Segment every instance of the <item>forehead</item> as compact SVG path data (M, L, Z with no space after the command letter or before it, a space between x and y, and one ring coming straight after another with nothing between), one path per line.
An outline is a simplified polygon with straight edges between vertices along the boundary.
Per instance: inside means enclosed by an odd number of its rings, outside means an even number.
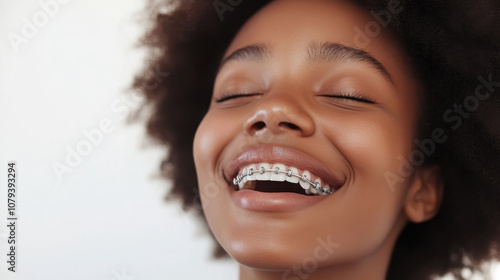
M247 21L237 34L225 54L225 58L235 51L248 45L265 43L270 46L270 50L273 58L289 64L287 69L293 69L294 63L296 67L300 67L300 62L311 43L320 42L327 42L338 43L365 51L382 63L395 78L395 83L407 84L411 72L406 57L389 30L381 25L371 16L370 12L347 1L329 0L276 0L263 8ZM365 31L367 27L371 31L368 35Z
M331 37L333 35L337 37L352 41L355 27L363 29L363 25L367 23L371 19L366 11L345 1L329 0L278 0L272 2L263 8L247 21L247 23L242 27L234 41L235 44L240 40L258 37L263 38L274 38L277 40L297 40L304 39L308 37L315 38L323 36Z

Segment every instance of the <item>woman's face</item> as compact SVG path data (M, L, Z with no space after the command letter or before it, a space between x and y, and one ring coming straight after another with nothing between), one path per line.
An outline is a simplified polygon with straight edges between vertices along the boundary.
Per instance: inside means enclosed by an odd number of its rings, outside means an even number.
M412 77L403 52L387 30L364 10L346 2L322 0L307 1L295 0L280 0L271 3L251 18L238 33L227 50L213 89L213 99L208 112L197 130L194 143L194 156L203 208L210 227L222 247L235 259L246 266L261 269L286 270L295 265L315 264L309 257L317 262L318 267L363 262L373 259L388 261L395 241L406 220L403 207L407 187L411 184L412 175L395 184L388 184L386 173L397 174L402 162L411 152L416 134L418 103L417 84ZM306 192L315 192L313 185L299 178L304 175L326 191L306 196ZM238 174L243 174L240 189L232 183ZM372 31L361 36L368 24ZM374 25L381 31L374 36Z

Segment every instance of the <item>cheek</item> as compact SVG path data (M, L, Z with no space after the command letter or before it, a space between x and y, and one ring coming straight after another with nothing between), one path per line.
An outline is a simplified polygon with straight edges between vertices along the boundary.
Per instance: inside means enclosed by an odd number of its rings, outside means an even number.
M214 236L221 245L227 250L233 246L231 241L237 240L227 228L238 228L238 218L233 215L229 194L227 190L227 183L219 176L222 172L220 159L224 158L224 154L231 150L233 152L239 148L231 143L240 143L243 141L234 141L238 127L241 131L241 124L236 121L240 118L236 116L229 117L219 113L209 111L200 124L196 132L193 145L193 151L196 170L198 181L199 194L202 202L202 206L206 220Z
M407 155L411 148L413 134L403 122L385 117L371 117L361 116L345 118L335 124L330 123L329 138L342 155L349 167L346 185L341 189L342 197L339 201L339 208L343 211L333 211L330 215L331 220L344 222L343 228L349 228L352 235L360 234L357 239L346 236L344 244L360 254L366 253L383 243L392 230L395 223L400 217L406 186L410 178L406 178L396 186L389 185L385 175L389 172L397 172L399 165L399 157ZM349 213L346 217L345 213Z
M345 117L335 124L328 124L329 137L333 143L346 160L352 174L348 174L348 178L374 186L379 190L383 187L394 191L395 186L388 184L387 174L392 173L398 174L402 164L402 159L407 158L411 151L414 138L414 126L412 118L404 118L390 117L386 115L375 115L371 116L357 116ZM398 182L405 184L400 179ZM410 177L406 176L405 181Z
M234 129L237 125L226 117L222 117L218 114L209 111L200 124L195 134L193 145L193 152L198 184L199 193L207 220L212 227L213 221L213 217L217 217L221 214L216 212L222 207L216 207L227 200L227 184L221 177L222 171L219 160L226 151L231 150L230 144L234 136Z
M203 207L206 212L206 208L212 201L218 197L221 192L222 188L221 184L216 181L217 168L215 163L217 156L224 144L224 142L217 130L217 125L218 120L208 113L201 122L195 134L193 145L193 153L198 183L198 188Z
M217 161L224 157L225 153L237 154L242 151L247 147L248 143L241 134L244 127L244 122L247 111L243 110L223 111L216 111L214 110L207 113L200 124L195 134L193 146L193 152L196 169L198 175L204 177L210 174L214 176L217 172L221 172L220 167L221 162Z
M216 204L213 200L217 200L222 192L222 182L217 182L216 179L217 170L215 163L217 156L224 144L224 142L218 130L218 119L213 114L207 113L196 131L193 143L193 153L198 183L198 189L204 212L208 221L210 221L210 217L213 216L210 205Z
M215 163L218 155L227 143L228 136L224 134L228 131L222 128L223 121L215 115L209 112L204 118L200 124L195 134L193 145L193 152L196 169L199 179L205 179L216 172L215 168Z

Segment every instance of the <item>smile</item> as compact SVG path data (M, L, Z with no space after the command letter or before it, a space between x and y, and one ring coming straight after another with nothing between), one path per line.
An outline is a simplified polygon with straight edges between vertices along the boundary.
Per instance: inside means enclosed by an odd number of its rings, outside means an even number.
M344 185L345 180L339 171L342 166L337 166L333 160L328 165L307 153L289 146L275 145L259 145L249 147L238 154L228 162L222 172L224 178L228 185L230 197L234 204L240 208L252 211L271 212L295 211L308 208L330 197ZM331 170L338 170L336 173Z
M286 182L301 186L299 190L307 195L323 195L332 194L333 192L328 184L322 184L322 179L314 175L311 176L311 172L307 170L300 172L298 168L279 163L276 163L272 165L268 163L261 163L257 164L251 164L243 167L239 174L233 179L233 185L238 186L238 190L244 189L257 190L259 181L276 182ZM290 184L285 184L282 188L278 187L272 188L268 186L267 191L278 190L286 191L287 189L286 185L292 185ZM312 176L316 177L314 180Z

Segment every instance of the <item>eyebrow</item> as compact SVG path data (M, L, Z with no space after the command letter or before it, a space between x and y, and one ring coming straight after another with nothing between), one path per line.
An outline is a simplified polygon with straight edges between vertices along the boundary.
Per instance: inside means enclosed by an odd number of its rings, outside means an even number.
M351 61L367 63L373 67L378 73L383 75L389 82L393 83L391 76L382 63L366 52L343 44L328 42L321 43L311 43L307 48L306 62L311 63L317 63L335 61L346 62ZM267 56L271 56L271 49L268 44L261 43L245 46L235 51L221 61L219 66L219 70L227 63L230 61L261 61Z
M332 61L342 61L340 62L354 61L367 63L374 67L377 71L388 79L392 84L392 77L383 65L383 64L368 53L362 50L351 47L346 45L335 43L327 42L322 43L313 43L308 46L307 51L307 56L306 58L309 63L319 63L325 61L327 62Z
M262 60L265 56L269 56L271 53L270 48L267 44L261 43L259 44L255 44L246 46L239 49L233 52L233 53L222 60L219 66L219 70L228 62L232 60L239 61L255 61Z

